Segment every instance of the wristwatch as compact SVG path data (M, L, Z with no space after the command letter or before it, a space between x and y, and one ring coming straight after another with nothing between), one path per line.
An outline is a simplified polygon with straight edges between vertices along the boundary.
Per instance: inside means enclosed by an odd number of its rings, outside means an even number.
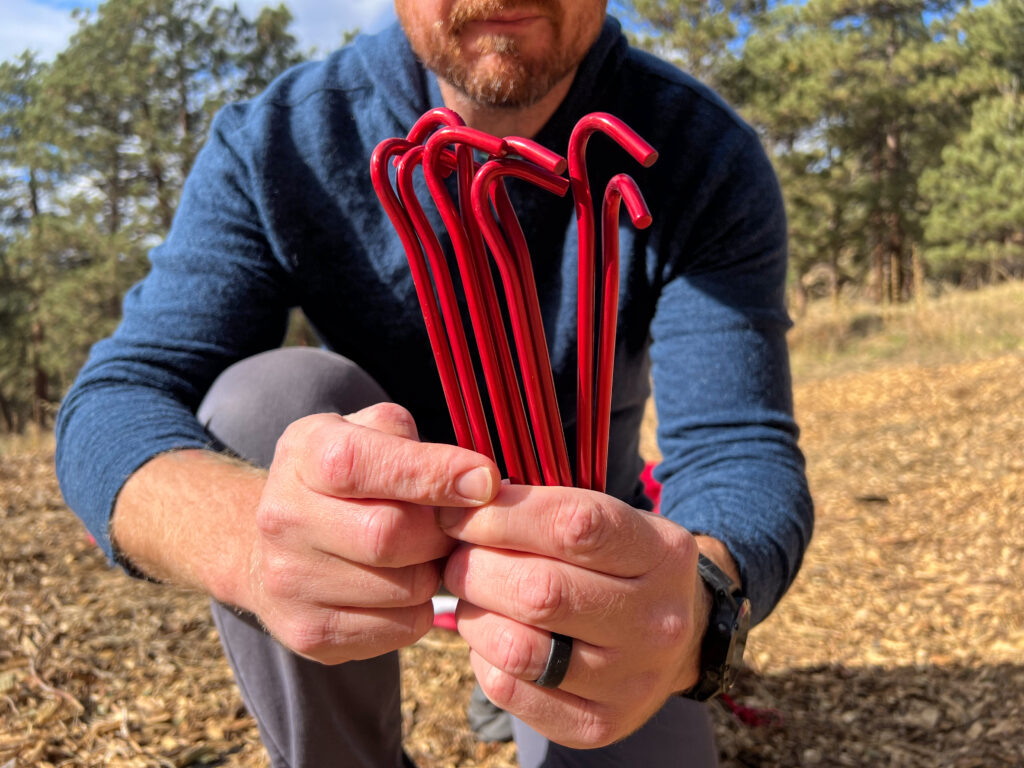
M710 559L701 553L698 558L698 572L712 594L712 606L707 627L701 648L700 675L694 687L678 695L700 701L706 701L728 690L732 685L738 673L750 625L751 608L749 600L741 595L739 586Z

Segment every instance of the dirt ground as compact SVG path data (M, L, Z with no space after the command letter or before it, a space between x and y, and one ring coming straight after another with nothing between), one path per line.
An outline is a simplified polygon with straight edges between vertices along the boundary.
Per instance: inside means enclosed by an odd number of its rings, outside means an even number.
M1024 764L1024 354L1008 354L976 362L847 374L798 385L795 396L819 523L797 583L771 617L753 631L748 648L749 666L733 694L735 707L763 723L748 724L719 701L712 706L723 766L871 766L983 768ZM201 597L134 581L108 568L62 503L53 475L51 451L44 449L0 455L0 768L36 766L266 766L254 725L241 706ZM476 743L468 733L463 712L472 685L465 646L456 635L436 629L404 654L406 748L422 768L515 766L514 746Z

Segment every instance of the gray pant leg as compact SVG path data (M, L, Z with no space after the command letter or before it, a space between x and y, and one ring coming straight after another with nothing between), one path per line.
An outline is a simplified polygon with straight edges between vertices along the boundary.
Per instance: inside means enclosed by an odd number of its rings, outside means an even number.
M263 631L254 617L213 601L212 614L247 708L256 719L274 768L341 766L387 768L410 765L402 749L398 654L389 653L377 658L329 667L291 653ZM199 409L199 419L220 443L245 459L267 467L271 461L277 439L289 423L302 416L325 412L350 413L389 397L360 367L337 355L311 348L286 348L251 357L227 369L214 384Z
M658 713L639 730L620 742L596 750L577 750L552 743L517 718L513 718L513 729L521 768L717 768L718 758L710 715L705 704L675 697L669 700Z
M199 408L197 418L212 435L243 458L259 466L268 467L272 461L276 442L289 424L302 417L318 413L351 413L373 404L391 400L382 388L361 368L342 356L319 349L306 347L288 347L255 355L227 368L213 384Z
M240 614L218 602L211 602L213 617L247 709L256 720L273 768L310 768L322 766L395 767L408 766L401 745L400 684L397 654L393 652L373 659L328 666L299 657L272 639L250 614Z

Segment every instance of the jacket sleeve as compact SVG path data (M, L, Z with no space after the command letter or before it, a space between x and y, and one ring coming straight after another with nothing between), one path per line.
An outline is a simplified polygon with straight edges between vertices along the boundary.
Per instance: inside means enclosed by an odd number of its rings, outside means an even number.
M772 168L753 132L747 132L720 171L707 181L701 207L673 243L651 329L653 381L659 423L658 440L664 458L655 475L662 483L661 511L693 532L722 539L736 560L757 622L769 614L794 578L812 533L813 512L795 425L785 333L791 325L784 306L786 262L786 224L781 194Z
M209 139L187 180L173 226L165 242L150 252L151 269L147 277L129 291L124 300L123 319L112 337L97 343L62 404L57 420L57 472L64 498L108 555L113 556L108 526L116 497L127 478L150 458L169 450L208 446L212 441L193 415L214 378L227 366L242 358L281 344L291 303L286 265L275 259L259 216L251 148L244 138L245 105L224 109L214 122Z

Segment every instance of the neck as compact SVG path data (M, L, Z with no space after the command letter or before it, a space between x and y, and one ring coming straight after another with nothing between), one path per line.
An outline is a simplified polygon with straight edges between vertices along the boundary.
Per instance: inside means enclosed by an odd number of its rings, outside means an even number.
M457 112L469 126L498 137L509 136L534 137L553 114L567 94L575 75L574 70L561 80L543 97L532 105L522 108L503 108L486 106L475 102L442 78L437 79L445 106Z

